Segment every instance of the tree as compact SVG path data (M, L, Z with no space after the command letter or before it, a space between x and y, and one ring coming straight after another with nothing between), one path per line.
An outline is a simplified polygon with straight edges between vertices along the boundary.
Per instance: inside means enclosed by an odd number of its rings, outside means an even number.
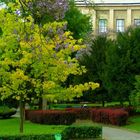
M111 46L112 42L111 40L107 39L107 36L105 35L99 35L99 36L91 38L91 39L89 42L88 40L89 46L85 51L84 49L80 55L79 60L80 64L85 66L87 70L87 72L75 79L75 80L79 82L81 81L85 82L90 81L92 81L100 83L100 87L97 89L93 91L89 91L92 93L92 92L94 93L95 97L91 97L93 94L87 94L90 95L90 100L91 98L94 101L102 101L102 105L104 106L106 100L108 100L108 96L106 86L105 88L104 78L105 72L104 68L106 56L106 51L107 47ZM86 96L85 98L87 98Z
M140 60L138 56L140 55L140 46L139 39L140 35L139 34L140 28L129 28L126 32L122 33L118 33L116 41L113 46L108 47L106 55L106 64L105 68L106 74L106 86L108 90L110 93L111 94L115 95L114 98L115 100L119 100L122 105L124 101L129 101L129 95L134 88L133 84L135 75L139 74L140 64Z
M17 3L10 3L8 8L0 11L0 26L1 30L0 45L0 83L0 96L2 100L8 98L9 96L19 101L20 105L20 132L23 133L24 107L25 103L29 101L33 100L38 97L43 97L49 100L72 100L76 96L81 96L83 91L96 88L100 85L92 82L76 85L71 85L67 88L63 86L63 82L65 82L70 74L74 75L81 74L86 72L85 66L80 66L77 59L70 57L73 52L76 52L80 49L85 47L80 40L76 40L72 37L70 32L65 31L66 23L62 22L58 23L59 22L48 23L41 26L35 23L34 18L29 14L19 13L21 12L16 10L22 7L26 13L23 3L21 1L17 1Z
M92 24L90 20L91 18L90 16L82 13L75 4L74 0L70 0L69 2L69 6L67 11L66 11L64 19L68 22L68 30L70 30L73 34L74 38L79 39L79 38L83 38L90 32L92 32Z

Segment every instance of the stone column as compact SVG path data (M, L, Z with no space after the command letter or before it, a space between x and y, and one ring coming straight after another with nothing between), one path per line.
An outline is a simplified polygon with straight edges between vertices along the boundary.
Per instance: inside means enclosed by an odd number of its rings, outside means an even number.
M114 18L114 9L110 9L109 12L109 20L108 24L109 22L108 26L109 30L112 30L110 31L114 30L114 21L115 23Z
M93 30L95 35L97 31L96 32L97 28L96 27L98 26L96 25L97 23L96 19L97 21L96 16L96 10L93 10L93 14L92 18L93 22Z
M131 26L132 22L132 13L130 8L128 9L127 10L127 21L126 25L127 27Z

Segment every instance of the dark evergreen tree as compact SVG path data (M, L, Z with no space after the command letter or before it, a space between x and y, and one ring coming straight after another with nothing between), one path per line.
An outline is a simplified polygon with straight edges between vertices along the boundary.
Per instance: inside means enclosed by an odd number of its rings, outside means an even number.
M112 97L114 97L114 100L119 100L122 105L124 101L129 101L129 95L130 93L134 88L133 82L134 84L134 78L136 74L139 74L140 64L140 39L139 41L140 36L139 31L140 33L140 28L129 28L126 32L122 33L118 33L117 37L116 42L113 46L109 46L107 50L106 57L106 63L105 68L106 76L105 80L106 86L110 94L112 94Z
M104 106L106 100L109 100L108 93L107 95L107 90L105 86L104 81L105 76L104 75L105 73L104 68L106 56L106 49L111 45L112 47L112 42L109 38L108 40L106 35L101 35L91 40L91 44L89 46L88 50L83 52L82 56L79 58L80 64L86 66L87 71L88 72L83 75L79 77L75 78L75 82L79 82L81 81L86 82L91 81L98 82L100 85L100 87L91 93L91 90L87 95L86 93L84 98L88 99L87 98L87 97L91 100L92 98L92 101L101 101L103 106Z

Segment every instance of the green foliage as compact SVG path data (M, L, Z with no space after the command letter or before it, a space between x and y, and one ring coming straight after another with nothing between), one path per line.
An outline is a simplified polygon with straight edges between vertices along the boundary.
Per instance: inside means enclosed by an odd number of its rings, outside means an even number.
M62 134L63 138L63 140L74 139L79 138L77 139L92 138L101 138L102 134L102 128L98 126L72 126L68 127L64 130Z
M76 40L72 37L72 33L68 31L65 31L66 27L66 22L55 22L43 24L37 24L33 16L27 9L26 2L29 4L29 1L17 1L14 3L8 3L8 8L0 10L0 27L2 30L2 34L0 40L0 96L1 100L3 100L10 97L19 101L20 103L20 107L21 127L20 132L23 132L23 116L24 106L25 102L31 102L35 99L39 97L43 97L50 101L63 100L72 100L75 96L79 97L82 96L82 92L90 89L94 90L95 88L100 87L98 83L89 82L87 83L76 85L71 85L67 88L62 85L67 79L69 75L81 75L86 72L85 66L80 66L77 59L75 57L71 57L72 54L75 53L81 49L86 47L81 40ZM21 14L18 13L21 12Z
M41 135L22 135L8 136L0 136L0 139L7 140L55 140L54 135L50 134L43 134Z
M126 125L122 127L132 131L139 132L140 134L140 117L138 114L137 116L133 116L128 119L128 121L127 125Z
M70 0L69 3L69 9L66 11L64 19L68 22L67 26L69 31L70 30L73 34L74 38L78 39L81 38L85 37L88 33L89 32L93 31L92 30L92 23L90 21L90 16L87 15L82 13L75 4L74 1L75 0Z
M0 99L0 106L7 106L11 108L18 108L19 104L19 102L17 100L13 99L10 97L2 101Z
M70 74L75 75L80 74L86 72L85 67L79 65L77 59L70 57L71 54L85 47L80 41L73 39L70 32L64 32L65 23L57 23L57 22L45 24L43 27L39 27L36 23L35 25L32 16L25 17L28 22L23 22L23 18L13 13L8 13L7 10L1 10L1 18L0 25L4 33L0 39L1 41L0 69L1 83L0 87L1 95L2 99L6 98L10 96L15 99L25 101L31 101L38 96L42 96L43 93L48 93L47 98L53 101L55 97L58 99L71 99L75 96L81 96L83 90L87 90L87 88L95 88L99 86L98 84L86 83L83 85L70 86L68 89L62 87L61 83L65 82L67 78ZM65 95L70 93L75 93L71 97Z
M132 104L136 109L137 112L140 112L140 75L139 75L135 76L135 78L136 80L134 84L135 86L135 88L130 95L130 99Z
M104 64L105 66L106 52L107 48L112 45L112 41L108 39L107 40L107 36L100 35L95 38L91 38L89 43L89 47L85 49L85 50L81 52L81 57L80 55L79 60L80 64L86 66L87 72L80 76L79 76L73 80L75 81L73 82L77 83L81 81L85 82L92 81L100 83L100 87L94 91L92 92L91 90L88 94L84 94L84 99L92 101L100 101L104 102L105 100L109 100L107 93L107 89L106 89L104 81L105 75ZM94 94L96 96L93 96L93 92Z
M105 81L107 89L108 89L109 93L114 94L114 99L118 100L121 102L126 101L124 100L129 100L129 96L130 92L134 89L133 82L134 84L134 79L135 75L139 74L140 64L140 57L139 59L140 51L140 43L139 39L140 35L139 36L140 28L131 28L129 29L123 33L119 33L117 36L116 43L115 41L114 45L108 47L106 54L106 63L105 67L106 75Z
M20 0L20 2L22 5L23 6L16 9L20 9L21 12L23 16L26 15L32 15L33 18L35 22L36 23L40 25L41 24L45 24L49 22L60 21L67 21L67 30L71 31L73 33L73 37L77 39L85 37L88 33L92 31L92 24L90 21L90 16L82 13L75 4L74 0L61 0L45 1L42 5L42 1L40 0L36 1L32 0L28 1L29 0ZM15 0L6 0L5 2L8 4L10 2L15 2Z
M7 106L0 106L0 118L8 118L15 114L16 113L16 109L12 108L10 108Z

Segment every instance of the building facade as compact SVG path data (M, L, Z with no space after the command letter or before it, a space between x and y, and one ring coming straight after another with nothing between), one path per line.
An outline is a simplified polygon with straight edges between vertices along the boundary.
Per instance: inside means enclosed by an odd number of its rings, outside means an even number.
M82 12L82 13L91 15L93 26L93 28L94 34L103 33L113 33L113 34L117 32L124 32L128 27L133 26L140 25L140 0L100 0L89 1L83 0L76 0L76 4L80 9Z

